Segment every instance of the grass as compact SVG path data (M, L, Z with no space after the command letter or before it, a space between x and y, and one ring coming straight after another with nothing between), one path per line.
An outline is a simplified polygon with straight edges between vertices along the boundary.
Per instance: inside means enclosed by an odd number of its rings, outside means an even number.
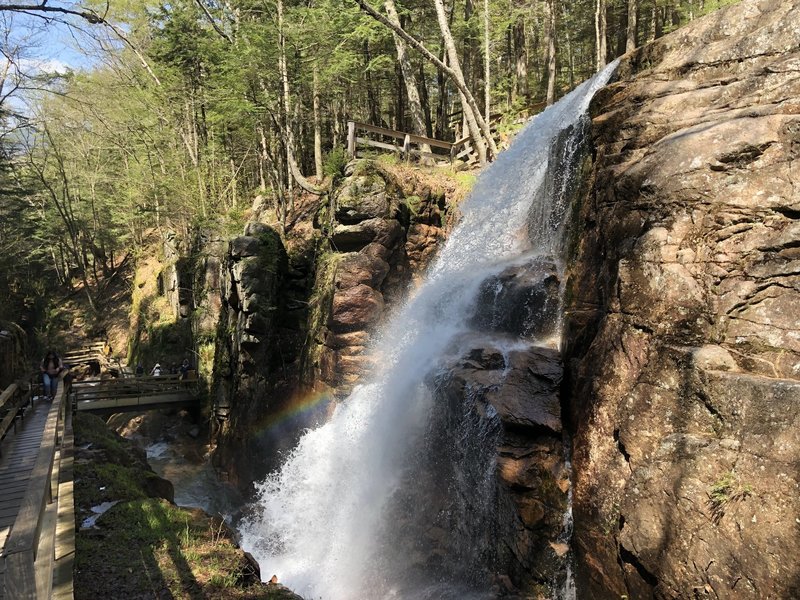
M153 488L147 485L149 479L159 479L150 470L141 451L136 451L129 442L109 430L100 418L79 413L74 420L76 441L75 486L77 533L76 538L75 599L80 600L115 598L136 599L155 598L194 599L260 599L290 597L284 591L260 584L257 568L235 544L232 534L221 520L196 509L179 508L163 498L151 497ZM98 519L95 528L79 529L90 507L105 501L119 501Z
M748 484L742 484L734 472L730 471L724 474L716 481L712 485L708 493L708 505L710 510L712 522L717 525L724 515L728 507L731 503L743 500L753 494L752 487Z

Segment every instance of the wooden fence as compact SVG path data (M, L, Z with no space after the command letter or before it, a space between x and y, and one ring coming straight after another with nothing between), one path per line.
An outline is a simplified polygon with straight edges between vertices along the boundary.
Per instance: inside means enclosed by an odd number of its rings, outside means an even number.
M445 160L451 163L459 159L472 164L476 159L468 136L462 139L452 143L353 121L348 121L348 155L351 159L357 157L357 150L359 145L377 148L394 152L405 158L413 156L436 160ZM379 138L375 139L359 136L357 132L363 132ZM444 150L438 153L433 150ZM430 151L424 150L426 146Z
M16 432L17 425L18 421L24 418L25 412L31 404L31 388L20 382L11 384L0 393L0 444L12 428Z

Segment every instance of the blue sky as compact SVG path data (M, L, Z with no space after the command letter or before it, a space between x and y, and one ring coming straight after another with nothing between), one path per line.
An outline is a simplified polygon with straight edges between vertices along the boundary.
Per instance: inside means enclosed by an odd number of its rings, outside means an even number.
M79 19L69 24L60 20L45 20L31 15L4 12L0 14L0 67L6 76L3 87L3 95L0 99L6 107L17 113L27 114L31 111L25 98L31 93L24 89L16 89L9 97L3 97L19 83L24 87L30 78L43 73L63 73L69 70L89 69L96 62L91 53L96 46L85 32L92 31L102 34L103 32ZM37 83L31 87L38 87Z
M91 48L91 40L81 32L91 25L78 21L73 28L62 22L45 23L41 18L22 14L12 16L10 33L8 39L14 45L22 45L26 47L25 58L36 66L49 70L63 70L67 68L78 69L91 67L92 60L77 49L80 47ZM6 22L2 27L7 28L10 24Z

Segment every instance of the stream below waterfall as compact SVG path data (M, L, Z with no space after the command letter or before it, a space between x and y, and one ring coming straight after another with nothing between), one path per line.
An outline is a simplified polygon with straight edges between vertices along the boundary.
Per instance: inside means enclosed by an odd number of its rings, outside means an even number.
M478 411L468 385L460 401L447 393L453 367L476 347L476 339L488 339L500 361L523 349L538 350L544 356L556 355L560 333L560 289L526 296L526 305L514 317L514 330L495 299L515 297L505 284L521 272L543 290L548 281L560 281L565 257L565 227L571 213L569 199L583 151L588 123L586 112L591 98L617 68L614 63L533 119L478 180L473 191L460 208L463 216L427 273L425 281L385 325L371 351L380 367L335 409L328 423L305 433L280 469L256 485L257 497L238 526L243 547L259 561L263 576L277 575L280 581L307 599L350 600L397 598L412 600L473 600L500 596L495 568L504 529L497 526L496 450L501 426L491 404ZM564 577L551 586L552 595L563 596ZM567 545L571 522L569 513L563 518ZM542 298L542 304L529 304L532 297Z
M123 414L112 417L109 424L113 429L145 450L148 463L155 473L173 484L175 504L182 507L199 508L211 515L218 515L230 523L243 505L243 499L234 486L223 481L210 462L205 436L200 427L186 412L180 410L177 414L161 411L156 411L131 417Z
M158 441L145 446L148 463L159 476L170 481L174 487L174 501L178 506L200 508L210 515L219 515L229 522L241 506L242 499L233 487L221 481L209 460L194 461L186 459L186 454L180 450L186 442Z

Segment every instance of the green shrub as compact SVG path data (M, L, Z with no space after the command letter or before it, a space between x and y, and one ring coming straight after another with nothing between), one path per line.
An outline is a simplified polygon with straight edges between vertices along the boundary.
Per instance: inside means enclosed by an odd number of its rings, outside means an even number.
M346 151L341 147L337 147L333 149L325 156L323 164L323 173L326 177L337 178L343 175L345 167L348 161Z

